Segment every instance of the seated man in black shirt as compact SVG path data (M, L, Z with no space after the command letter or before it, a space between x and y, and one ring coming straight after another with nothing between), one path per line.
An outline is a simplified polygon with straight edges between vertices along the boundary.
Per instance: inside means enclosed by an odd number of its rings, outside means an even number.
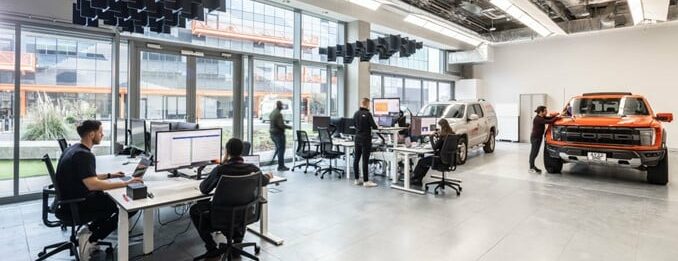
M79 230L78 237L81 260L88 260L91 253L95 248L96 242L106 237L117 228L118 215L118 209L113 200L101 191L110 189L121 188L132 182L141 182L141 178L134 178L128 181L109 182L105 179L125 176L122 172L101 174L96 174L96 160L91 148L103 139L103 130L100 121L86 120L76 129L82 141L67 148L63 153L59 161L56 172L56 182L60 192L61 201L79 198L87 199L78 206L81 219L85 222L91 222L88 227ZM69 217L71 211L67 208L59 208L56 215L62 218Z
M243 142L236 138L231 138L226 145L226 154L221 164L213 169L206 179L201 182L200 187L201 192L205 194L211 193L216 187L222 175L233 176L242 176L261 171L258 167L251 164L244 163L242 158ZM201 214L210 210L210 200L203 200L198 202L190 208L190 216L200 236L205 243L207 251L201 258L210 258L218 256L217 245L212 236L210 230L201 230L200 223ZM241 230L236 229L233 240L236 243L241 243L244 237L245 231L244 226ZM270 173L262 174L262 185L267 185L269 180L273 177ZM209 218L208 214L202 219Z

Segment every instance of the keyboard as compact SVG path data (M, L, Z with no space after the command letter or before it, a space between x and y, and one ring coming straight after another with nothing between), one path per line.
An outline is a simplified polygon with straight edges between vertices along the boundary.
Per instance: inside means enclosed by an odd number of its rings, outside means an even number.
M132 179L132 176L124 176L120 178L122 181L128 181Z

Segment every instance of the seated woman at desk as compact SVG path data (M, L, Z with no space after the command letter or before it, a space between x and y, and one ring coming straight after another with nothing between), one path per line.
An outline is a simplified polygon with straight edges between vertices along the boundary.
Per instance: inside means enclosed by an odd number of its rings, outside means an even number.
M415 167L411 181L412 185L422 186L422 180L431 166L433 162L435 156L439 156L442 147L447 136L455 134L451 127L449 123L446 119L441 119L437 122L440 127L440 131L436 131L434 136L438 138L434 141L432 138L431 142L434 150L434 155L425 157L419 160L419 161Z

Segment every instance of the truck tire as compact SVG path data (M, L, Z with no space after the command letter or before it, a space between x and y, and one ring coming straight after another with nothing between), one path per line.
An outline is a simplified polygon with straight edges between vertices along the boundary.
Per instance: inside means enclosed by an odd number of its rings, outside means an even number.
M468 145L465 137L461 137L458 142L459 146L457 153L457 165L461 165L465 164L466 161L468 156Z
M668 162L668 150L665 150L664 157L656 166L647 168L647 183L651 184L662 185L666 185L668 182L668 174L669 176L668 167L669 163Z
M492 130L489 135L488 141L485 144L483 148L484 152L487 153L493 153L495 149L496 142L495 137L496 139L494 131Z
M555 158L551 157L549 153L545 147L544 150L543 157L544 161L544 165L546 170L549 174L556 174L561 173L563 165L563 161L559 158Z

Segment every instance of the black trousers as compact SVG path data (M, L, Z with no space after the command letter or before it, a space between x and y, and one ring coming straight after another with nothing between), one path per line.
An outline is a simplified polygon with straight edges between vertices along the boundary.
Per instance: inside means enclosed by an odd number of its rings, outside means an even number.
M90 242L95 242L105 238L117 229L118 219L118 209L114 201L107 195L102 192L93 192L86 196L86 200L79 205L79 213L82 222L91 222L88 227L92 233L89 239ZM136 213L134 212L130 213L130 217Z
M412 180L417 181L421 181L425 176L427 172L431 167L433 163L434 160L436 160L436 164L442 164L439 159L435 158L432 156L427 156L420 159L414 169L413 173Z
M275 145L275 151L274 155L277 155L278 165L278 167L283 167L285 158L284 156L285 152L285 142L286 142L284 133L271 133L271 138Z
M210 222L210 214L211 202L208 200L197 201L197 203L191 207L189 213L192 221L201 238L204 242L207 250L213 250L217 248L217 245L213 238L211 234L215 230L209 229L211 224L200 224L201 220L201 216L203 214L202 221L206 222ZM245 233L245 226L240 228L235 228L233 238L234 243L242 243ZM228 237L228 232L222 231L223 235Z
M369 171L369 161L372 145L371 140L362 140L356 139L355 142L354 160L353 164L354 176L357 181L360 175L359 166L360 161L362 158L363 181L366 182L368 181Z
M535 168L535 160L539 153L539 152L543 139L542 137L531 137L530 142L531 140L531 149L529 158L529 162L530 168Z

